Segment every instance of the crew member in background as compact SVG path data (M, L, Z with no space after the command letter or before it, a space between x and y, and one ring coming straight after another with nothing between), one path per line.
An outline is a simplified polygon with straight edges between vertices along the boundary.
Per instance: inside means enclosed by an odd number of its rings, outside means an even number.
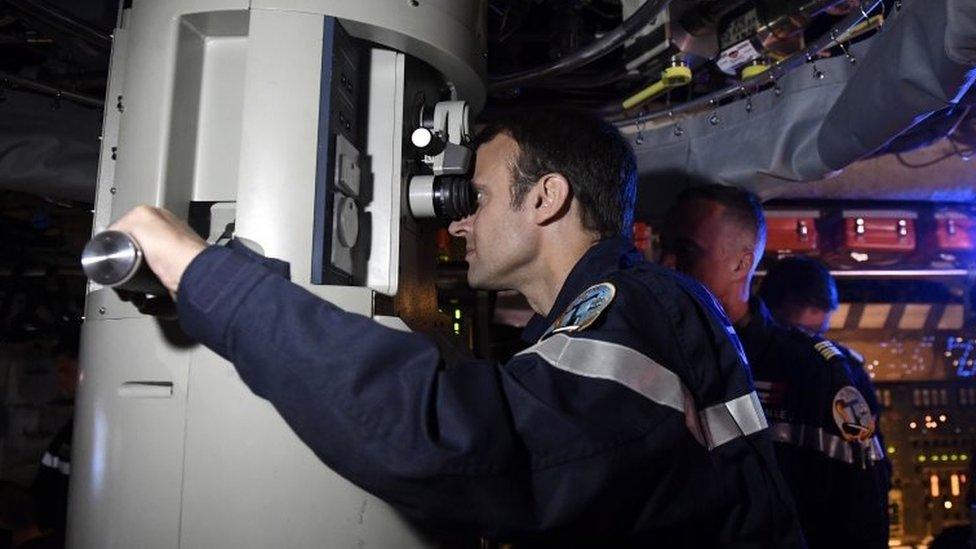
M36 474L31 485L32 494L36 503L37 524L46 531L52 532L52 536L64 544L66 529L69 477L70 479L71 449L73 418L60 427L51 441L42 457ZM79 326L71 325L64 328L56 348L57 394L57 403L73 407L78 375Z
M731 319L745 349L776 447L779 464L794 496L800 521L811 548L862 547L887 547L887 515L883 502L887 489L875 482L873 457L866 454L864 443L874 436L874 420L864 397L856 387L845 355L828 341L776 324L760 298L750 296L752 278L763 252L766 238L765 219L757 197L734 187L707 185L685 189L669 212L662 233L663 262L700 280L718 299Z
M479 203L476 213L451 225L451 233L467 240L468 281L474 288L519 290L537 313L525 331L534 344L504 365L473 360L445 370L436 347L423 336L389 329L368 318L344 312L288 281L274 268L277 263L237 247L210 247L168 211L137 207L112 227L131 234L142 246L148 264L177 299L180 323L186 332L231 361L254 393L269 400L306 444L330 467L415 519L461 528L494 539L579 546L734 547L793 547L803 545L788 492L777 469L764 418L735 335L725 317L699 285L636 257L629 240L637 173L632 151L614 128L592 116L564 110L534 110L504 119L482 133L473 180Z
M830 320L839 305L836 284L828 268L816 259L799 256L781 259L770 267L760 286L759 293L763 301L769 308L775 320L783 325L792 326L814 336L824 336L830 325ZM875 481L885 488L883 505L886 510L893 466L884 451L885 445L881 430L881 409L874 386L864 366L864 358L854 350L833 342L835 346L845 354L850 364L854 385L864 397L874 418L875 426L875 436L865 442L870 445L866 455L883 457L872 470L877 477Z

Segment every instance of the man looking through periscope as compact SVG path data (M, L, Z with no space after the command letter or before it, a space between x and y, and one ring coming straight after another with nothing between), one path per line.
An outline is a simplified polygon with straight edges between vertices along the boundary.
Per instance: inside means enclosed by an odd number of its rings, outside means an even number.
M268 266L271 261L239 248L209 247L170 212L141 205L112 225L139 241L151 269L176 299L182 329L231 362L254 393L270 401L298 435L330 467L413 518L501 540L612 546L653 543L665 547L802 547L790 500L774 463L764 419L731 326L699 285L642 261L623 235L630 233L636 181L635 159L614 128L587 114L557 110L536 110L497 121L480 136L473 182L479 200L476 213L451 225L451 234L467 239L468 283L483 289L513 288L524 294L536 313L524 334L536 343L503 365L473 360L445 370L435 346L422 336L390 330L363 316L347 313L299 288Z

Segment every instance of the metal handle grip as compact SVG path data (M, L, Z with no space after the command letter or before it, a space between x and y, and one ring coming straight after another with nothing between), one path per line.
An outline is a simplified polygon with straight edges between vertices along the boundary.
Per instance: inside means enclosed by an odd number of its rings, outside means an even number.
M143 253L137 241L128 234L120 231L108 230L96 234L86 245L82 253L81 262L84 273L92 281L105 286L131 291L157 295L166 293L166 289L149 268L144 259Z

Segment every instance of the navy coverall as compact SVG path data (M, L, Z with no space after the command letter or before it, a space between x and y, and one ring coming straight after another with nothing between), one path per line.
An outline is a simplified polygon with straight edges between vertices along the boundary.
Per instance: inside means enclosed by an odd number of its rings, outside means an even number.
M864 357L852 349L835 343L838 349L844 354L850 365L854 385L864 396L876 422L875 433L877 440L876 450L881 459L877 461L871 471L874 477L873 482L878 485L883 497L880 503L885 510L885 518L884 530L886 536L890 528L889 501L889 492L891 488L891 480L893 472L893 465L885 450L886 446L884 437L881 427L881 406L877 396L876 389L864 364Z
M700 285L638 259L624 239L607 239L593 246L571 271L548 318L534 320L527 330L540 341L504 364L473 360L445 370L436 347L424 336L387 329L368 318L342 311L275 273L271 261L240 249L209 247L185 271L178 291L179 320L186 332L232 362L254 393L270 401L303 441L332 469L415 519L459 528L495 539L578 545L588 543L674 547L788 547L802 544L792 504L774 461L764 418L738 343L727 320ZM581 293L600 282L614 285L614 297L589 327L545 333Z
M888 534L887 501L887 484L882 480L884 451L875 433L866 434L864 440L855 439L857 425L838 424L839 411L848 401L860 399L860 420L867 424L871 415L867 398L860 394L845 355L829 341L808 335L794 328L776 324L765 305L757 296L750 301L749 321L736 329L746 350L758 391L768 418L779 464L792 493L803 530L811 548L866 547L887 547Z

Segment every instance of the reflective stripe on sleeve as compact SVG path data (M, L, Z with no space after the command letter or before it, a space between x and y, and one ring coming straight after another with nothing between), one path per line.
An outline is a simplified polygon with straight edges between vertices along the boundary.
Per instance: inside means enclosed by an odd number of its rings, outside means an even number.
M865 450L869 459L872 461L882 461L886 456L885 450L881 444L880 440L877 435L871 437Z
M62 460L49 452L45 452L42 458L41 462L43 466L58 470L61 474L70 475L70 462Z
M856 443L848 441L839 436L826 432L820 427L774 422L769 426L771 436L774 441L795 445L819 452L830 458L851 464L858 462L855 458L854 449ZM872 436L864 448L865 456L871 461L879 461L884 459L884 451L877 436Z
M768 425L757 395L754 391L735 399L705 409L702 413L702 424L706 440L710 449L717 447L739 436L747 436L765 429Z
M755 433L766 427L766 420L755 392L710 407L698 414L690 393L676 374L647 356L627 346L594 339L556 334L522 351L518 355L534 353L555 368L581 376L614 381L640 394L651 401L685 414L688 428L697 439L711 449L737 438Z

